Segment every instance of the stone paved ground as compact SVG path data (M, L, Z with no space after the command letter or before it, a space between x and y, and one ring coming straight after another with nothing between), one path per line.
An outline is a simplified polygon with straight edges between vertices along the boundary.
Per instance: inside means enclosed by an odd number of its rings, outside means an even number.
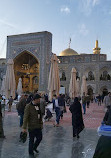
M103 104L100 106L97 105L97 103L91 103L89 108L86 108L86 112L85 116L83 113L83 117L84 123L86 128L95 129L97 129L101 122L103 118L105 113L104 110L104 106ZM60 125L65 126L71 126L71 114L69 110L69 107L67 107L67 113L64 114L64 117L62 121L61 119ZM46 122L46 124L50 124L50 125L54 123L55 117L49 122Z
M85 126L86 127L83 132L81 132L79 140L75 139L73 142L72 137L71 115L67 107L67 112L64 116L63 120L61 120L60 127L53 127L54 120L55 116L54 117L51 121L47 122L44 123L43 135L43 139L39 147L40 154L35 156L38 158L92 158L98 139L99 138L97 134L97 128L100 124L102 120L104 115L104 111L103 106L99 107L95 104L91 104L90 108L88 109L86 115L83 116L84 120ZM9 113L6 110L4 121L4 129L6 137L6 139L4 140L0 139L0 158L28 158L28 140L23 144L19 142L19 136L21 129L20 127L19 129L19 119L17 115L17 113L14 107L13 108L13 112Z

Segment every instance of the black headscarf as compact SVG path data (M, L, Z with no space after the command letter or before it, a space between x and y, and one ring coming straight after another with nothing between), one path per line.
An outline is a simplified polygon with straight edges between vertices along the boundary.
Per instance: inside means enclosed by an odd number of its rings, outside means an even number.
M75 96L74 101L71 105L69 109L71 112L78 113L76 112L80 111L81 105L78 99L78 97L76 97Z
M74 103L78 103L79 99L78 101L78 97L75 97L74 99Z

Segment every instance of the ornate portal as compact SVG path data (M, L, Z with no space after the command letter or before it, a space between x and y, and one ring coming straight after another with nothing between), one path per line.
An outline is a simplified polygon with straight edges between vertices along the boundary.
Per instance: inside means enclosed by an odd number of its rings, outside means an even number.
M22 78L22 87L24 92L32 92L36 90L38 90L39 86L39 64L36 58L32 56L29 52L25 51L23 52L22 52L20 56L16 57L14 60L14 66L15 74L16 82L18 83L19 78Z
M12 58L14 61L14 67L16 82L16 86L17 88L19 78L21 77L22 79L22 87L24 92L33 92L36 90L43 91L47 92L48 82L49 70L50 64L50 60L52 53L52 35L50 32L44 31L45 32L41 32L25 34L9 36L7 38L7 53L6 57L7 59Z

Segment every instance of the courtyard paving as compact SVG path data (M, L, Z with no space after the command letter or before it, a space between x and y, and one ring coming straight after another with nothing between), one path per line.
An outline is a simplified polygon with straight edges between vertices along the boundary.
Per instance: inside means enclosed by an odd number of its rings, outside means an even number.
M62 119L60 123L60 127L53 127L53 124L55 120L55 114L51 121L47 122L44 122L43 135L43 139L38 149L39 149L40 154L35 156L38 158L92 158L94 153L97 142L99 137L97 133L97 128L101 123L102 120L104 116L104 110L103 105L101 106L96 105L98 104L92 103L91 104L89 108L87 108L87 113L83 116L85 127L85 129L81 132L79 140L75 139L73 142L72 136L71 115L70 111L68 110L69 108L67 107L67 113L64 114L64 118ZM19 135L21 131L21 129L19 126L19 119L15 108L14 106L12 112L7 112L7 108L6 110L4 120L4 130L6 137L6 139L0 139L0 158L28 158L28 138L27 140L24 144L20 142L19 141Z

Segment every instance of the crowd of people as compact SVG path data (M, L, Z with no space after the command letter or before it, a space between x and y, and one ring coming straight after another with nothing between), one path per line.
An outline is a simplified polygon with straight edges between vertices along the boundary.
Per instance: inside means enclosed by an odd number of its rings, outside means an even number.
M38 148L39 145L42 139L43 120L47 120L49 121L53 116L53 115L49 108L47 107L48 103L52 103L53 105L53 111L55 111L55 116L56 114L55 120L54 127L58 127L60 124L60 120L63 119L64 112L68 112L66 110L66 105L69 106L69 109L72 115L73 139L76 137L79 139L79 133L85 128L83 120L82 111L82 107L83 109L83 114L86 114L86 109L90 107L90 103L94 101L98 103L98 106L101 105L101 102L104 102L106 112L109 108L110 110L111 102L111 93L108 93L108 95L104 97L104 101L103 98L99 95L95 97L93 97L84 93L82 97L79 96L72 99L67 95L61 94L58 97L55 93L55 95L53 95L52 101L49 101L48 95L44 93L39 93L31 94L33 93L29 94L24 94L15 98L19 101L17 101L16 107L18 114L20 118L20 122L19 126L22 128L22 132L25 133L29 132L29 153L30 157L34 158L34 152L39 153ZM5 100L6 100L5 96L0 96L0 138L5 138L3 129L2 118L2 109L3 107L5 111ZM8 106L8 112L11 112L14 99L13 99L11 95L7 102Z

